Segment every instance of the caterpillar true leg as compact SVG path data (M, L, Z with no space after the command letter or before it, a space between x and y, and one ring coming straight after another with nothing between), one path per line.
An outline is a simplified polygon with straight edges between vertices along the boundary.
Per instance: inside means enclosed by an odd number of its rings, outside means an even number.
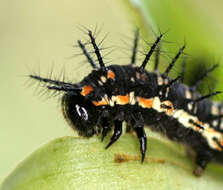
M112 137L111 138L109 143L107 144L106 149L109 148L112 144L118 140L122 133L122 121L118 120L115 120L114 123L114 132Z

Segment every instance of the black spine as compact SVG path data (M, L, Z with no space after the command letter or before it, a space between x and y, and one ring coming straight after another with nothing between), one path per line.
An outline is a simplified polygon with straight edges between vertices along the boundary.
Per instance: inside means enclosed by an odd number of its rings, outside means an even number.
M100 51L95 41L95 38L93 36L91 31L89 29L88 34L91 40L91 42L95 51L95 53L96 55L101 68L104 70L106 70L105 63L104 65L103 59L101 55Z
M182 54L184 49L185 49L185 44L184 46L180 48L178 52L169 65L163 74L163 76L168 76L168 75L170 71L173 67L175 63L180 56Z
M146 56L141 66L140 65L140 70L143 71L144 71L146 66L148 62L156 47L159 43L160 42L162 37L163 37L163 34L161 34L156 40L153 44Z
M138 45L139 37L139 32L138 28L135 32L134 44L132 52L131 63L132 64L134 65L136 61L136 57Z
M77 41L79 46L81 49L83 53L86 57L91 66L95 69L97 69L98 68L94 61L93 60L89 53L86 49L84 44L79 40Z

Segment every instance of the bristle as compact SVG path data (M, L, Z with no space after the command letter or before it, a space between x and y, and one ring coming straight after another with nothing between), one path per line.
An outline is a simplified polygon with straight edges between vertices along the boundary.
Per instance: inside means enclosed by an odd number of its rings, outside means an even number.
M163 76L168 76L169 73L173 67L175 63L180 56L183 52L184 48L185 50L185 45L181 47L178 52L169 65L163 74Z
M219 65L220 64L216 64L214 65L203 74L198 81L197 80L194 86L192 86L193 91L194 89L195 91L204 79L205 78L213 71L215 70L213 69L216 69Z
M160 52L160 47L161 49L160 45L160 43L157 47L157 52L156 50L155 58L154 71L157 71L158 69L159 64Z
M156 47L159 43L160 42L162 37L163 37L163 34L161 34L156 40L153 44L146 56L141 66L140 65L140 70L143 71L144 71L145 68L148 62Z
M211 97L219 94L223 92L221 91L218 91L211 93L207 95L201 97L194 100L190 100L190 102L198 102Z
M91 31L89 29L88 34L91 40L91 42L95 51L95 53L96 55L101 68L105 70L106 70L105 64L104 63L99 49L95 41L95 38L93 36Z
M184 58L182 62L181 73L181 82L185 81L184 80L185 72L186 62L186 58Z
M139 38L139 29L136 29L135 34L134 43L132 52L131 63L132 64L134 65L135 64L137 51Z
M86 49L84 44L79 40L77 41L79 46L82 50L83 53L86 57L88 61L92 67L92 68L97 69L98 67L97 66L90 55L90 54Z
M47 84L49 84L56 85L54 86L49 86L47 85L47 88L50 89L61 91L80 91L80 88L74 86L73 84L64 82L58 80L54 80L46 78L41 77L39 76L33 75L29 75L30 78L37 80L41 82L43 82Z

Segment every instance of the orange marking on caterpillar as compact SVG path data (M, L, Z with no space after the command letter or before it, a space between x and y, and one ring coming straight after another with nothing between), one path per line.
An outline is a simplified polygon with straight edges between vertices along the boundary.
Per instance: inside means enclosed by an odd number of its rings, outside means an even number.
M221 139L220 144L223 148L223 140L222 141Z
M89 94L93 91L93 89L90 85L86 85L82 87L82 90L80 94L83 96L85 96Z
M208 128L207 131L211 133L216 133L216 131L212 128Z
M121 95L117 96L117 104L118 104L122 105L127 104L129 103L130 99L129 95L128 94L124 96Z
M98 102L96 101L91 102L96 106L108 105L108 102L103 98L101 101Z
M221 139L220 138L219 143L223 148L223 139Z
M151 108L153 104L153 99L148 99L140 97L138 97L138 101L141 106L145 108Z
M115 73L113 71L109 70L107 73L107 78L113 79L114 81L115 77Z
M200 127L196 126L194 126L194 130L199 132L201 129Z
M216 145L216 149L220 151L222 151L222 148L218 145Z

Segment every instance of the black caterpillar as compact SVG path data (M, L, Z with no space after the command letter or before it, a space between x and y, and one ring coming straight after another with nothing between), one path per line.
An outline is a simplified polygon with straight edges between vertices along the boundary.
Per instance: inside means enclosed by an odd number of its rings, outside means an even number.
M60 91L64 93L62 99L62 108L65 119L68 121L72 128L78 131L79 135L86 137L90 137L96 134L102 133L102 141L114 125L114 132L106 148L110 146L119 139L122 133L122 127L123 121L127 121L127 129L135 131L140 142L141 160L143 163L145 157L147 146L147 138L144 129L144 125L152 126L151 128L164 134L169 138L175 141L181 142L193 149L196 154L194 174L200 176L208 163L212 160L218 160L223 161L223 124L222 120L223 112L223 106L208 99L208 98L221 92L217 92L202 96L195 90L202 80L218 65L215 65L206 72L194 86L190 87L180 83L183 79L184 72L178 77L174 79L169 78L168 75L174 64L183 52L185 46L181 47L176 55L165 71L161 73L157 70L158 66L158 55L153 73L146 71L145 68L153 53L156 49L162 38L163 34L159 36L150 48L143 61L140 67L135 65L138 42L138 31L136 32L132 57L130 65L115 65L105 66L100 50L91 31L89 29L88 34L100 67L98 67L83 43L78 40L78 45L94 70L80 82L76 84L42 77L35 75L29 75L30 77L46 84L46 87L50 90Z

